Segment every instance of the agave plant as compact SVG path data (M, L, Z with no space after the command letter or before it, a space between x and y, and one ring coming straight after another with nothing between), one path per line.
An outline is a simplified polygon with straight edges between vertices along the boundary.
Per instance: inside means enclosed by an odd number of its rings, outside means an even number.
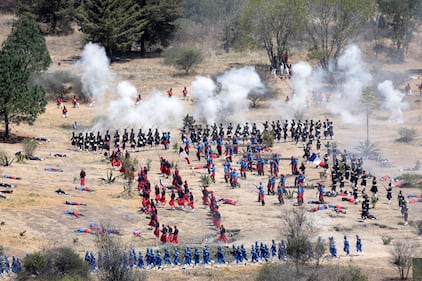
M286 189L285 192L285 197L288 199L293 199L294 197L295 191L292 189Z
M14 161L15 160L14 157L9 156L6 152L2 151L0 151L0 165L3 166L11 166L11 165Z
M108 170L105 178L100 178L101 181L107 184L110 184L115 182L118 177L119 176L113 176L112 170Z
M370 159L374 159L380 156L380 151L377 147L376 144L372 143L367 140L363 142L362 142L355 148L359 154L363 157Z
M204 186L209 186L210 182L211 184L211 179L209 175L207 174L202 174L200 178L201 184Z

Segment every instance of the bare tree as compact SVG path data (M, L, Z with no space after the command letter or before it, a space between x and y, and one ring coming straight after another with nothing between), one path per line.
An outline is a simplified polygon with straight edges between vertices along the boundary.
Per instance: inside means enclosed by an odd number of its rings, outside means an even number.
M300 270L300 266L308 262L313 256L313 252L311 238L315 236L316 230L314 226L305 209L301 207L299 207L286 212L283 216L282 229L281 231L283 236L287 238L287 253L290 258L295 265L297 275Z
M396 266L399 272L401 280L407 280L410 269L412 265L412 257L413 253L416 253L419 245L409 240L398 240L393 244L393 248L391 252L392 258L391 262Z
M99 250L102 256L102 258L98 265L98 274L99 280L110 281L126 280L129 281L137 281L146 280L146 274L143 272L138 272L127 270L125 260L127 254L126 250L122 243L120 237L107 231L111 227L101 223L101 227L105 230L102 234L97 234L97 238L96 243Z
M349 41L358 35L363 25L375 11L373 1L369 0L317 0L313 1L307 1L307 12L306 29L312 43L312 49L310 53L310 57L319 59L320 63L323 68L327 69L332 61L336 59Z
M262 101L271 100L271 99L275 99L278 94L278 92L274 89L265 88L267 89L264 91L251 91L248 95L247 97L250 103L250 107L253 108L257 108Z
M326 252L327 248L324 238L318 237L318 238L314 245L314 249L313 251L314 253L315 265L317 268L320 267L321 263L321 261Z
M275 66L280 62L287 51L288 45L293 38L299 34L304 22L305 14L305 0L252 0L246 5L241 17L241 26L242 34L247 38L246 42L254 42L256 46L263 46L267 53L268 58L271 64Z

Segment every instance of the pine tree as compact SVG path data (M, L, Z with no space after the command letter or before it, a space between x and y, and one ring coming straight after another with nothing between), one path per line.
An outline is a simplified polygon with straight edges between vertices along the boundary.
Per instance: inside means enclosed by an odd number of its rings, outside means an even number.
M8 139L10 134L10 124L13 123L19 124L22 122L31 124L35 121L37 116L45 111L46 104L45 93L43 89L39 86L28 88L27 84L31 72L26 67L26 61L15 52L10 52L2 49L0 52L0 117L5 125L5 131L4 135L5 139Z
M119 53L129 51L133 45L142 36L146 22L142 17L141 10L138 4L133 0L85 0L78 9L75 16L82 32L86 34L88 40L102 45L106 50L108 56L112 59Z
M51 59L44 38L41 34L38 26L35 21L25 16L21 16L18 20L13 23L11 35L10 33L2 47L2 50L14 53L23 60L24 68L31 74L37 73L47 69L51 63Z
M67 34L73 32L72 25L76 3L75 0L57 0L53 1L47 0L21 0L18 4L18 14L27 16L33 19L37 22L43 24L42 32L48 34L54 34L58 35Z
M177 25L176 20L183 16L183 0L136 0L139 4L142 10L143 17L145 18L147 23L144 29L144 33L140 36L140 43L141 55L145 55L145 45L147 44L150 46L157 44L166 47L168 46L171 39L177 29Z

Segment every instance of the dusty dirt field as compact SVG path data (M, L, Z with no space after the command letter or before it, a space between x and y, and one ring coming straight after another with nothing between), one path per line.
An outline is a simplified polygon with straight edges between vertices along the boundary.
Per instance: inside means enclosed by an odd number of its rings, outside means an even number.
M35 154L45 161L27 161L0 168L0 175L13 175L23 177L19 182L2 178L0 182L16 184L14 192L0 201L0 221L6 223L0 227L0 241L7 254L21 256L44 247L59 246L71 246L82 254L88 249L94 249L95 236L87 234L76 234L75 229L88 226L90 222L105 223L115 226L123 232L122 238L128 247L139 249L157 245L145 215L138 213L140 198L125 199L117 197L123 190L123 179L111 185L102 184L99 178L104 177L109 166L102 155L73 151L70 142L73 121L77 120L81 130L93 126L94 110L83 103L79 109L72 109L69 101L69 118L63 119L54 102L49 102L46 113L38 118L34 126L12 125L12 133L17 136L50 138L50 142L39 143ZM337 214L328 210L310 214L322 237L334 236L341 258L337 261L326 260L327 263L352 263L363 267L372 281L398 275L389 262L391 246L384 246L381 237L387 235L397 239L417 239L416 229L412 224L422 217L422 203L409 204L409 226L403 226L396 198L399 189L394 189L392 205L387 204L383 187L388 184L379 180L380 200L372 212L378 219L360 223L360 205L341 202L341 197L329 198L329 203L347 206L347 214ZM214 190L217 198L230 197L240 201L238 206L221 205L222 222L229 231L235 229L240 230L239 234L230 238L230 243L250 245L257 240L269 243L273 239L280 240L281 215L288 209L293 208L294 199L288 200L284 206L278 206L276 196L266 196L267 205L263 208L256 202L257 194L255 187L262 180L265 184L268 177L259 177L255 174L248 174L248 180L241 180L241 189L232 189L224 182L222 170L223 160L217 158L217 182L208 189ZM421 114L421 98L414 90L414 96L407 97L410 107L404 114L404 124L388 124L386 112L376 110L370 118L370 140L375 143L391 163L391 168L383 168L374 161L367 161L363 167L379 178L385 175L392 177L402 174L401 170L413 167L417 159L422 161ZM147 96L152 87L165 91L172 86L177 98L181 98L182 86L189 86L197 75L213 75L235 66L267 63L264 53L246 53L248 54L209 55L201 66L195 69L196 73L188 76L179 76L177 72L163 65L161 58L137 59L113 64L110 68L122 78L134 84L143 95ZM171 149L165 152L160 148L131 154L144 166L149 158L153 161L149 177L153 185L160 180L158 156L162 155L176 162L183 178L187 180L196 198L196 209L195 213L159 208L160 222L172 225L177 224L180 231L180 244L199 245L214 243L218 233L213 227L207 211L201 205L201 192L200 175L207 171L193 170ZM66 37L46 37L53 63L49 71L73 69L73 60L81 54L79 33ZM329 118L334 120L335 138L339 148L351 150L364 139L365 125L342 124L339 119L320 109L305 112L306 118L315 120ZM342 236L348 235L354 252L355 234L359 234L363 240L364 256L346 256L342 251ZM247 118L256 121L284 119L283 113L270 112L265 102L258 109L250 110ZM287 142L273 145L272 151L286 157L303 155L302 146ZM402 125L419 130L416 138L411 144L397 143L398 130ZM87 186L97 191L91 193L75 191L81 167L87 170ZM89 205L72 208L84 213L84 217L76 218L63 214L72 207L64 205L65 200L84 202ZM268 83L279 90L279 98L283 100L290 91L289 81L274 80ZM307 163L307 184L316 184L319 180L319 170ZM213 276L189 274L184 271L173 273L181 280L213 279ZM21 144L0 143L0 149L12 154L23 149ZM0 42L9 32L8 17L3 17ZM285 174L290 174L289 160L281 160L280 171ZM305 200L316 199L316 190L306 189ZM45 167L60 167L64 172L46 172ZM416 188L405 188L404 194L422 192ZM250 266L245 272L252 272L248 279L253 279L256 266ZM53 191L60 187L70 195L58 195ZM180 142L179 134L174 129L172 142ZM412 61L408 68L421 68L420 62ZM159 280L164 278L163 273L156 272L151 278ZM191 101L183 101L187 112L192 110ZM66 153L66 158L53 157L50 153ZM135 228L143 233L140 238L132 235ZM411 80L413 90L422 80ZM221 269L231 276L236 269ZM293 185L293 176L288 176L288 185ZM198 165L197 161L193 160L191 165ZM162 178L165 184L171 180Z

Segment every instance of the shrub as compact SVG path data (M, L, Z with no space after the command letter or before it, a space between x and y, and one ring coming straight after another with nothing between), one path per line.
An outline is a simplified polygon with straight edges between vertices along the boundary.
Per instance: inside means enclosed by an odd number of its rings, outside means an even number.
M54 248L30 254L23 260L23 272L19 274L18 279L22 280L26 280L32 276L36 276L38 280L89 280L89 269L87 265L84 261L75 251L70 248L64 247Z
M3 166L11 166L14 161L14 157L12 157L9 155L4 151L0 151L0 165Z
M359 267L350 265L346 268L344 268L340 270L339 275L337 279L339 281L366 281L369 279L368 278L362 271Z
M407 173L402 175L403 179L403 184L406 185L414 185L418 184L418 182L422 179L422 175L418 174L411 174Z
M35 151L37 147L37 143L35 139L33 139L25 138L22 143L23 150L24 152L24 156L33 156L34 152Z
M186 47L174 47L167 50L163 54L164 58L164 62L166 65L170 65L185 71L185 74L188 74L192 67L201 63L204 59L202 54L200 50L194 48Z
M422 238L422 220L418 220L416 223L416 226L418 234L419 237Z
M274 135L272 131L269 131L267 130L263 132L262 140L265 147L272 147L274 143Z
M70 276L84 278L85 281L89 274L89 269L87 265L83 259L72 249L67 247L61 247L59 248L54 248L47 251L47 255L49 264L49 273L54 276Z
M400 136L397 140L397 141L402 142L408 143L412 141L413 141L414 138L416 134L416 129L412 128L411 128L401 127L398 132Z
M54 99L60 96L64 96L72 90L75 94L79 96L83 96L82 91L82 86L80 77L68 71L57 71L55 72L45 73L31 78L30 85L33 86L37 85L42 87L49 96L50 99Z
M285 192L285 197L288 199L293 199L295 194L295 191L292 189L286 189Z
M152 160L148 158L146 161L146 166L148 171L152 170L151 169L151 166Z
M381 238L383 242L383 245L389 245L393 239L392 237L387 235L383 235Z
M186 114L186 115L183 119L183 126L184 128L188 128L188 129L195 125L196 121L194 117L188 114Z
M47 259L45 255L40 252L37 252L27 255L23 261L23 267L24 269L23 274L26 275L29 273L29 275L33 275L38 276L42 274L46 271L47 267Z
M204 186L209 186L210 182L211 184L211 179L209 175L207 174L202 174L200 178L201 184Z

